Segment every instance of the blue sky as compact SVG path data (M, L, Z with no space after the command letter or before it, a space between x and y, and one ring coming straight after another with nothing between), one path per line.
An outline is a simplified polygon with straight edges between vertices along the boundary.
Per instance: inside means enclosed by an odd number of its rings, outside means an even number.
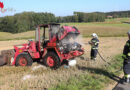
M0 11L0 16L12 15L16 13L19 13L25 11L43 12L50 12L56 15L57 16L63 16L72 15L74 11L87 12L93 12L97 11L106 12L115 11L130 10L130 0L0 0L0 1L4 3L5 8L10 9L8 8L12 9L11 8L17 11L8 11L4 13L1 13Z

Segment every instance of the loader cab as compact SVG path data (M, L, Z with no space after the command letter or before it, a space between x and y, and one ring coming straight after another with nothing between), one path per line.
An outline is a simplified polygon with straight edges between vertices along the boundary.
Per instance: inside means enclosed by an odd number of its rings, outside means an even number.
M57 33L59 32L60 28L60 24L50 24L49 31L49 41L52 42L56 42L57 38Z
M38 27L36 29L35 33L35 37L36 45L38 49L38 51L41 51L41 46L45 47L46 46L48 42L56 42L57 37L56 36L58 35L56 35L59 30L60 26L60 24L40 24L42 25L38 25Z

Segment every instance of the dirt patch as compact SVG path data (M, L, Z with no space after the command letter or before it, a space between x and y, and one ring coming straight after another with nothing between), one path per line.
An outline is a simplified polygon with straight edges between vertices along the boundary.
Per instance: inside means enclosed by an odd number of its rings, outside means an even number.
M18 45L23 44L29 42L26 40L11 40L9 41L0 41L0 51L9 49L13 49L14 44L15 45Z
M58 69L56 70L52 70L48 68L42 68L41 69L41 66L38 66L40 64L35 63L30 67L17 67L5 66L0 68L1 73L0 74L0 89L3 90L10 90L19 89L36 90L43 90L43 89L55 86L57 84L67 80L73 77L78 76L84 73L84 74L88 72L87 71L79 69L78 67L98 67L102 64L106 64L99 58L101 57L98 56L96 61L91 61L89 60L90 50L90 46L82 43L85 50L84 59L82 58L77 58L77 65L73 67L68 68L64 68L64 66L62 66ZM99 38L100 42L99 47L99 51L103 57L107 60L111 60L112 57L118 54L122 53L123 47L127 39L126 37L108 37L110 38L104 37L106 38ZM24 40L18 40L16 41L0 41L0 50L8 49L12 49L14 44L20 44L28 41ZM30 78L30 76L27 76L28 79L24 80L20 80L26 75L31 75L36 78ZM86 43L92 38L85 38L81 40ZM36 65L37 67L38 69L34 70L32 70L33 66L34 68Z

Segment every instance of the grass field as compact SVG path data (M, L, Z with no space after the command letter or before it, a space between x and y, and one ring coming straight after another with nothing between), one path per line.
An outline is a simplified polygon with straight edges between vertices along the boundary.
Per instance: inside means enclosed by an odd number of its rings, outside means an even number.
M130 21L130 19L126 18L119 18L117 19L106 19L106 21L105 22L101 22L85 23L64 23L60 24L63 25L76 26L80 31L82 36L83 35L85 37L90 37L93 32L94 34L94 32L98 34L101 37L117 37L126 36L126 33L129 29L130 31L130 25L128 24L121 23L123 22L126 21L124 22L128 21L126 22ZM30 31L26 32L15 34L8 33L4 32L0 32L0 40L7 40L22 39L30 39L35 37L35 31Z
M91 49L89 45L84 45L85 53L84 55L83 55L85 59L76 58L77 62L77 65L73 67L71 67L67 69L62 66L58 69L56 70L52 70L42 65L43 67L33 70L34 67L39 67L40 64L34 63L33 64L31 67L24 67L6 66L0 67L0 72L1 70L0 77L0 90L42 90L50 88L55 89L55 87L60 90L66 90L65 86L66 86L66 83L71 84L67 88L71 88L71 89L74 90L70 87L74 86L75 88L81 88L83 83L84 87L85 88L92 88L93 85L94 87L96 82L97 83L100 85L95 87L100 89L102 85L102 89L106 85L104 84L107 77L107 80L111 81L111 79L109 77L105 76L103 70L108 71L109 74L111 70L113 73L121 65L115 64L115 65L114 65L115 69L111 69L110 67L110 71L104 68L105 67L99 67L106 64L107 63L103 62L99 56L97 56L97 60L95 61L90 60L89 57L90 53L90 49ZM113 59L112 58L116 55L121 53L126 40L128 39L125 37L100 37L100 42L99 51L104 58L108 61L112 60L112 63L114 63ZM26 40L13 40L9 41L0 41L0 49L11 49L11 48L7 46L12 46L17 44L24 43L24 41L28 41ZM92 68L93 70L102 71L101 73L103 72L103 74L96 74L98 72L89 72L92 71L87 69ZM83 42L87 42L92 38L83 38ZM74 80L75 81L75 85L71 82ZM64 86L63 86L60 85L61 83L65 85ZM59 88L59 87L63 87L64 89ZM94 79L98 79L95 81L94 83ZM118 62L117 60L117 62L121 64L121 62ZM89 81L93 80L92 81L92 82ZM117 67L115 66L116 65L117 65ZM102 83L100 82L103 81ZM78 85L76 84L79 83ZM78 87L75 86L80 86ZM110 90L112 89L107 89ZM118 46L117 44L118 42Z
M97 33L99 36L104 37L115 37L126 36L126 32L130 29L130 25L126 24L120 24L114 23L116 24L106 23L70 23L68 24L69 23L63 25L70 25L75 26L80 30L82 35L86 37L88 37L93 33Z
M111 84L113 80L118 81L120 80L118 76L122 73L121 72L117 72L117 71L121 66L122 68L122 61L123 61L121 57L121 55L116 55L118 56L114 57L114 59L112 63L110 64L112 65L107 66L103 66L99 68L94 68L86 67L78 66L80 70L84 70L84 74L81 75L77 77L74 77L70 79L66 82L61 83L59 84L54 88L50 88L50 90L102 90L100 89L106 90L105 88L110 82Z
M35 37L35 31L30 31L26 32L15 34L4 32L0 32L0 41L9 40L16 40L27 39L31 39Z
M64 66L62 66L58 69L56 70L52 70L44 66L35 70L32 69L35 67L39 67L39 64L35 63L30 67L24 67L6 66L0 67L0 72L1 70L0 77L0 90L49 90L47 89L54 90L101 90L109 86L106 84L110 84L114 85L113 82L115 83L115 81L110 77L114 77L114 75L118 75L121 73L115 73L116 70L119 70L122 64L122 60L120 55L117 54L123 53L122 52L123 46L127 40L126 33L129 29L130 31L130 25L128 24L123 24L122 21L125 20L123 21L130 20L125 18L123 19L111 19L107 20L104 22L82 23L62 23L62 25L66 25L75 26L81 31L81 35L85 37L80 41L84 42L88 42L91 38L85 38L91 36L91 35L94 31L96 33L100 36L99 41L100 39L99 51L101 54L105 59L105 60L112 61L110 66L103 66L107 64L106 63L102 61L100 57L98 56L96 61L92 61L89 59L90 51L91 47L88 45L82 45L85 49L85 54L83 55L85 59L76 58L77 60L77 65L68 69L64 68ZM0 40L10 40L12 41L0 41L0 50L11 49L13 48L13 45L20 44L28 41L26 40L12 40L14 39L29 39L34 38L35 32L36 31L31 31L27 32L15 34L0 32ZM111 90L112 88L110 89L104 89L107 90ZM114 58L115 55L119 55L115 57Z
M68 25L75 26L80 30L82 35L88 37L92 34L91 33L95 32L96 33L100 36L103 37L117 37L126 36L126 33L129 29L130 31L130 24L121 23L124 22L130 22L130 19L128 18L118 18L116 19L106 19L106 21L104 22L100 22L86 23L64 23L61 25Z

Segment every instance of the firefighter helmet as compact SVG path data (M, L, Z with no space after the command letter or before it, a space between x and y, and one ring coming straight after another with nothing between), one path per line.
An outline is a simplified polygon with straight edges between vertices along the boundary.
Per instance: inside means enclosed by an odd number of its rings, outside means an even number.
M130 37L130 29L127 33Z
M92 36L98 38L98 35L96 33L92 33Z

